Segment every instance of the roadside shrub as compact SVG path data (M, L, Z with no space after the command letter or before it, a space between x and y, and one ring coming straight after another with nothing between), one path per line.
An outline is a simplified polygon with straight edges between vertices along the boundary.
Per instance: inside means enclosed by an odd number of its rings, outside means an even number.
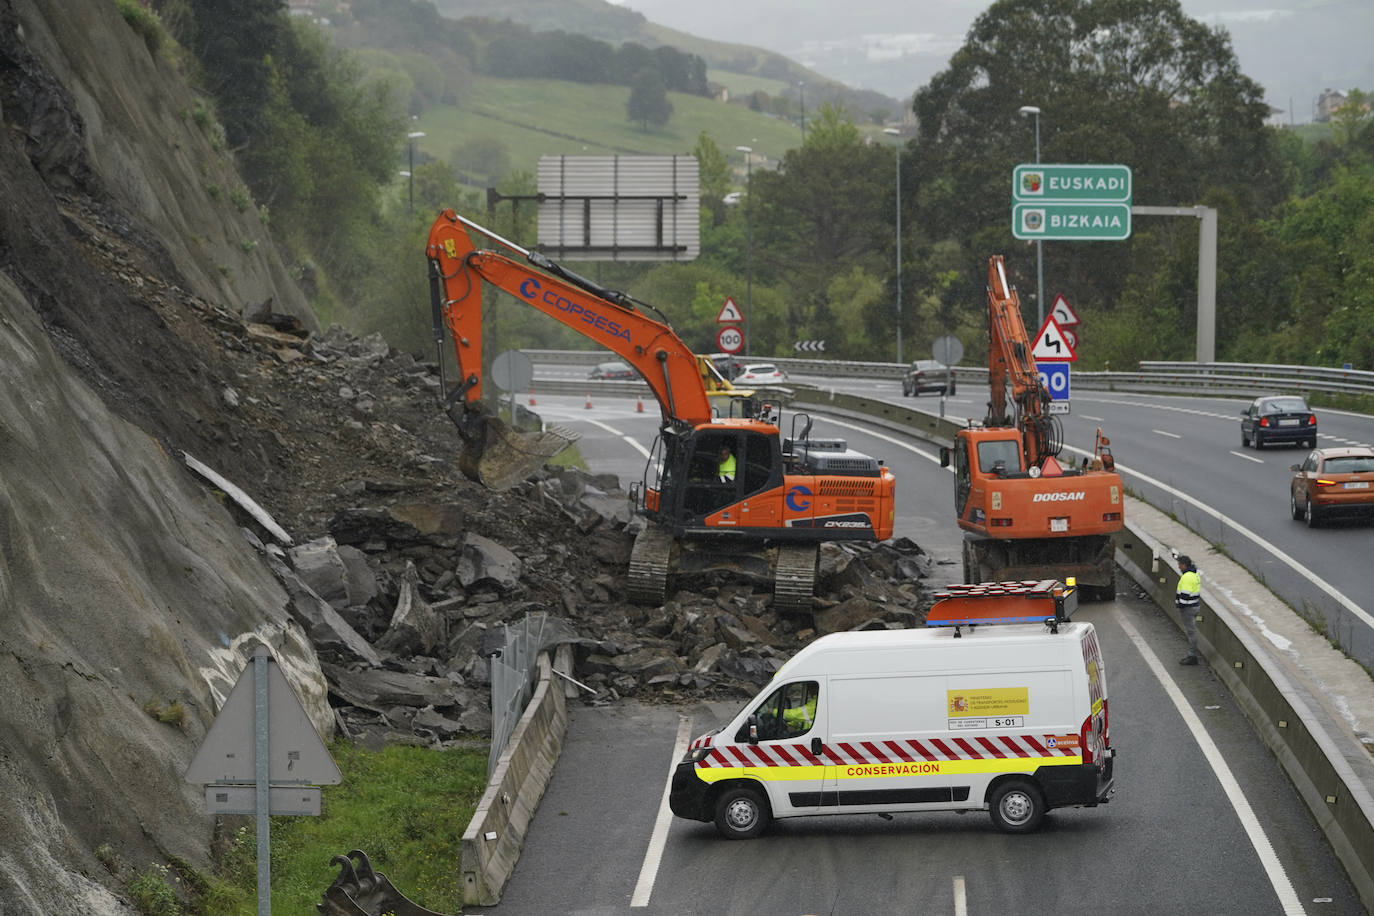
M156 12L151 9L144 0L115 0L117 8L123 18L143 40L150 53L156 56L163 47L166 36Z

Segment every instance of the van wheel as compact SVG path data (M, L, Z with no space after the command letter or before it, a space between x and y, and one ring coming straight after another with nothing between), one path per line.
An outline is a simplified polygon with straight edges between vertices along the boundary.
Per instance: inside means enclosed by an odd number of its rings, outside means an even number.
M751 839L760 835L767 826L770 816L768 807L761 794L755 789L741 786L727 789L717 798L714 820L718 831L728 839Z
M1013 779L1000 784L994 789L990 798L990 814L993 824L1003 832L1017 834L1031 833L1038 829L1046 811L1043 795L1033 783L1025 780Z

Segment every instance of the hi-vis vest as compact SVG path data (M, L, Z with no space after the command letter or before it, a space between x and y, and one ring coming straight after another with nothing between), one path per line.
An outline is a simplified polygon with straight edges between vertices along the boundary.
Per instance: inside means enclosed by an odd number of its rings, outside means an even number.
M1176 606L1183 609L1197 609L1200 605L1200 591L1201 583L1199 574L1194 570L1190 570L1183 573L1179 580L1176 593Z

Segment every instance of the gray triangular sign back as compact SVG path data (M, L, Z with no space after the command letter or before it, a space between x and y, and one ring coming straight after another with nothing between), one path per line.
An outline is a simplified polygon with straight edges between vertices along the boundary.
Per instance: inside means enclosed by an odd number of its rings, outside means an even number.
M281 785L335 785L341 783L341 773L275 660L267 660L269 783ZM256 783L254 744L254 662L250 660L213 723L185 775L186 782L194 784Z

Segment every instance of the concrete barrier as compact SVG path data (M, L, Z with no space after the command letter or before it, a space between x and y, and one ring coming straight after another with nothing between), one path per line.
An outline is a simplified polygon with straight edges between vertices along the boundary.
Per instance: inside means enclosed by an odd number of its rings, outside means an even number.
M1368 911L1374 912L1374 761L1370 749L1352 729L1339 704L1360 704L1368 715L1374 696L1368 673L1331 646L1245 570L1209 548L1205 541L1146 505L1133 499L1127 511L1127 528L1116 539L1118 565L1140 585L1181 630L1183 625L1173 604L1179 575L1168 549L1174 546L1205 562L1203 600L1197 623L1199 652L1235 699L1263 742L1273 752L1329 842Z
M561 749L568 722L566 692L560 678L556 680L547 651L538 658L538 683L528 705L497 764L488 785L461 840L460 867L463 905L493 906L498 903L502 892L514 869L537 806L546 789ZM560 653L560 665L570 663L571 653Z
M1220 565L1225 561L1224 577L1234 581L1224 589L1205 589L1198 627L1198 649L1235 698L1260 737L1275 754L1345 868L1366 909L1374 911L1374 756L1332 705L1310 662L1321 652L1321 638L1242 568L1210 552L1206 542L1139 500L1130 499L1126 528L1116 538L1117 562L1181 628L1173 602L1179 576L1167 550L1181 546ZM546 654L540 657L540 683L463 838L461 869L465 904L494 905L513 869L534 811L548 783L567 726L565 684L552 684L552 667ZM790 407L848 415L946 447L963 422L862 397L800 389ZM1288 664L1253 629L1237 594L1267 595L1277 610L1296 618L1287 638L1307 640L1306 663ZM1344 657L1326 660L1345 684L1339 692L1368 697L1372 693L1368 673ZM1203 581L1222 582L1222 570L1209 570Z
M1176 546L1211 564L1205 575L1203 611L1197 624L1199 651L1235 698L1259 736L1274 753L1341 861L1367 910L1374 910L1374 748L1353 731L1339 706L1343 703L1367 711L1374 708L1374 688L1366 671L1342 655L1244 569L1215 553L1206 541L1137 499L1128 498L1125 529L1116 538L1116 561L1182 629L1173 601L1179 574L1167 550ZM790 408L821 411L856 418L945 447L964 422L873 399L800 388ZM1294 652L1297 662L1274 650L1274 630L1280 626L1284 631L1278 642L1303 646ZM1253 625L1256 610L1269 620L1261 632Z

